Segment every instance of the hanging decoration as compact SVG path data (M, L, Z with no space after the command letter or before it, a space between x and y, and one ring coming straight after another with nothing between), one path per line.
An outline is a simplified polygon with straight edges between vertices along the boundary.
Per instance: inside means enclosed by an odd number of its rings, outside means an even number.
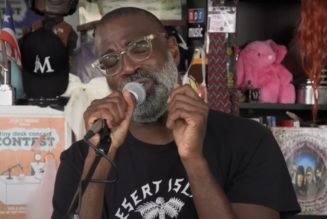
M239 114L238 100L235 85L235 70L237 45L236 44L236 11L238 3L238 0L234 0L231 5L227 6L224 1L216 1L212 0L208 2L208 26L207 24L209 42L208 49L208 79L208 103L211 109L223 111L228 113Z
M313 119L313 123L316 123L317 116L318 110L319 86L321 79L322 70L327 63L327 26L324 24L327 20L327 0L302 0L301 3L300 20L297 29L296 36L299 53L300 60L303 68L311 83L313 89L313 93L314 101L312 113Z

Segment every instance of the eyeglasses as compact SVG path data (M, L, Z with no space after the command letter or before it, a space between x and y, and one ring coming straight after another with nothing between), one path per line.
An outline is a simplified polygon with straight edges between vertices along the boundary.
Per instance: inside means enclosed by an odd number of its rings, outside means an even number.
M126 53L129 57L131 59L136 62L140 62L145 60L149 58L152 52L153 45L151 41L157 37L164 37L167 35L164 33L159 34L150 34L140 39L134 40L128 43L127 48L124 50L116 52L111 52L104 55L91 64L93 68L97 68L106 76L113 76L117 74L121 66L122 55Z

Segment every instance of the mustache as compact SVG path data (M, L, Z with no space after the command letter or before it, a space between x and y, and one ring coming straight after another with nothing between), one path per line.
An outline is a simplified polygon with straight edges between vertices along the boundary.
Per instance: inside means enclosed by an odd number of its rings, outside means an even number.
M135 73L135 74L130 75L127 79L127 80L131 80L129 82L142 78L147 78L152 79L156 81L157 79L156 74L158 73L153 72L149 72L141 70L137 70Z
M139 79L144 78L148 78L152 80L153 80L154 84L156 84L160 81L158 81L158 77L156 72L150 72L142 70L138 70L134 73L130 75L125 79L120 87L120 90L122 90L126 83L133 82Z

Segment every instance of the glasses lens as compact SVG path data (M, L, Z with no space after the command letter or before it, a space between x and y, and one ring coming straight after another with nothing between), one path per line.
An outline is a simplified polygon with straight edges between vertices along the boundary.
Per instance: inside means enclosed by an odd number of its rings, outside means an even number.
M121 55L122 55L126 52L128 56L132 59L136 61L142 61L146 59L151 55L152 49L151 39L141 39L139 40L132 41L127 45L127 50L119 52L109 53L101 57L98 62L98 68L106 72L107 76L108 75L116 74L115 73L118 69L120 65L121 60Z
M111 54L107 54L100 59L99 62L99 66L101 70L107 71L107 74L109 74L115 70L118 66L119 61L120 57L120 55L115 53L109 53Z
M128 55L133 59L139 61L143 60L149 57L150 56L152 47L151 44L150 40L142 39L140 40L134 41L129 44L128 47Z

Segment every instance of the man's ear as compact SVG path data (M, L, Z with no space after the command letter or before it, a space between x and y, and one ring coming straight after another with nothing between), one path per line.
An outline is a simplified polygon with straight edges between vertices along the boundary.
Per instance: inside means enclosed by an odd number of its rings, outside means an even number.
M168 49L172 56L177 66L179 64L180 60L180 53L177 41L175 37L174 36L170 36L168 39Z

